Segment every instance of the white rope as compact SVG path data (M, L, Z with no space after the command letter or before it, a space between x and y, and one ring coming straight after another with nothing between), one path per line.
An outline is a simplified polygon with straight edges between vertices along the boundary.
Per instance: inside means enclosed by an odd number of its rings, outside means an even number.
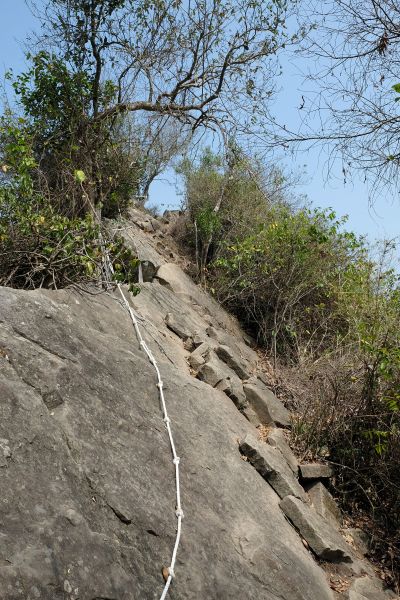
M164 423L168 434L172 455L172 461L175 467L176 497L176 506L175 515L177 519L177 525L176 536L170 564L168 568L168 575L160 600L164 600L167 596L170 585L175 575L174 570L181 536L182 526L183 512L181 504L180 483L180 473L179 469L180 459L177 454L171 427L171 422L168 413L164 394L163 383L159 367L155 358L143 337L140 330L137 318L128 301L123 291L120 283L117 283L117 287L122 299L123 304L129 313L140 346L147 356L155 371L157 376L157 385ZM110 259L106 250L104 249L105 258L106 257L104 270L106 274L113 274L114 270ZM141 320L146 321L143 317Z

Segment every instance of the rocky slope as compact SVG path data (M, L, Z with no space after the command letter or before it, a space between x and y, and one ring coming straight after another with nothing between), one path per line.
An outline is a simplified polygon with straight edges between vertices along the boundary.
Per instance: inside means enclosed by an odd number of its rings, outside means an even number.
M71 290L27 292L0 287L0 600L143 600L159 598L163 587L162 568L169 564L176 528L174 470L159 403L154 370L136 341L128 314L113 292L89 293ZM131 221L118 225L144 261L142 293L131 299L144 336L160 366L181 466L182 502L185 516L174 580L168 597L173 599L314 600L382 600L395 597L382 586L356 546L348 544L340 533L340 515L322 482L330 474L318 465L301 471L285 440L284 429L290 426L290 415L268 388L268 382L258 365L257 356L237 323L189 279L165 251L166 243L174 244L160 228L160 221L132 210ZM260 439L258 425L268 426L267 443Z

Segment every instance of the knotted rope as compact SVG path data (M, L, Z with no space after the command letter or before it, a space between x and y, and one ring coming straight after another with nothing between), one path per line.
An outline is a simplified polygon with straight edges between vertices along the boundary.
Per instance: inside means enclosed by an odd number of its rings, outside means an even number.
M168 435L172 454L172 461L175 467L176 497L176 506L175 515L177 519L177 525L176 536L170 564L168 568L168 574L160 600L164 600L167 596L170 585L175 575L174 570L181 536L182 528L183 511L181 504L180 481L180 473L179 469L180 459L177 454L171 426L171 422L168 413L164 393L164 386L159 367L155 358L143 337L140 330L137 318L124 293L121 284L117 282L117 287L122 299L123 304L130 316L140 347L146 354L156 373L157 379L157 384L163 419ZM110 258L104 247L104 270L107 281L111 281L114 271ZM141 265L139 265L139 280L142 280ZM143 317L141 320L146 321Z

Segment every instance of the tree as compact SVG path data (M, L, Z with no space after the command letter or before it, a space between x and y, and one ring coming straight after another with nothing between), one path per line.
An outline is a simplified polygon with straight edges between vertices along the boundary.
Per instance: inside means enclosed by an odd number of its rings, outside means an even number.
M393 86L399 83L400 35L400 4L392 0L330 0L323 3L310 1L303 4L303 10L308 21L313 23L313 33L304 41L303 48L305 54L310 60L307 81L308 96L304 91L305 100L301 104L302 123L299 132L281 132L277 135L281 142L320 143L331 149L331 159L341 158L344 180L353 169L360 169L375 187L375 191L385 186L398 186L400 153L400 107Z
M264 89L259 89L257 78L261 68L268 67L264 74L264 83L270 78L272 64L265 64L286 42L285 24L290 4L289 0L268 2L261 0L251 3L234 0L197 0L188 3L159 0L150 3L140 0L50 0L42 19L46 26L43 38L77 68L89 74L92 82L92 112L95 119L101 120L112 114L140 110L173 116L195 128L204 123L218 121L223 110L222 103L228 100L231 107L234 91L236 104L240 97L267 97L271 89L271 83ZM118 84L118 98L106 111L100 106L101 84L106 72L109 79L112 69L112 79Z
M297 39L297 35L289 36L284 26L294 3L290 0L256 0L250 3L243 0L193 0L189 2L178 0L49 0L43 14L37 9L44 27L38 41L64 60L75 70L86 74L91 84L91 107L87 117L94 123L109 122L126 113L163 116L165 120L174 120L192 133L201 128L226 129L233 126L239 131L248 132L265 110L273 89L273 80L279 69L275 54L290 41ZM116 88L116 95L106 107L102 101L102 89L106 80L112 81Z

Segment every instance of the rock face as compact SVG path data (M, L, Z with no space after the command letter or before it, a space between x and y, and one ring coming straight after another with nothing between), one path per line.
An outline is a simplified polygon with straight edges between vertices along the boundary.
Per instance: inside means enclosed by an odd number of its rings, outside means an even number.
M129 315L113 292L89 294L72 290L24 292L0 287L0 600L158 600L163 588L162 568L169 566L176 533L174 465L159 402L155 372L135 336ZM302 519L314 523L314 511L297 497L309 501L297 478L297 462L279 429L270 431L267 444L258 440L256 426L264 422L288 427L291 415L258 377L258 356L235 320L158 250L161 235L160 222L134 209L131 222L118 223L118 230L148 264L139 296L129 298L144 337L159 365L181 467L181 491L184 514L182 538L168 599L183 600L334 600L325 572L318 566L298 535ZM338 531L332 548L336 559L342 546ZM345 549L340 558L347 560Z
M132 334L128 315L110 295L91 296L69 290L24 292L4 288L0 290L0 436L2 443L0 525L0 600L118 599L125 600L159 598L163 586L161 568L169 564L175 533L173 468L166 434L161 417L153 371ZM190 376L182 343L165 325L165 288L156 284L150 294L146 284L134 301L137 308L144 302L153 319L152 326L138 321L160 365L182 469L182 496L185 515L183 535L170 596L175 599L202 599L329 600L333 599L324 574L310 556L280 510L276 493L240 455L236 440L253 429L225 394Z

